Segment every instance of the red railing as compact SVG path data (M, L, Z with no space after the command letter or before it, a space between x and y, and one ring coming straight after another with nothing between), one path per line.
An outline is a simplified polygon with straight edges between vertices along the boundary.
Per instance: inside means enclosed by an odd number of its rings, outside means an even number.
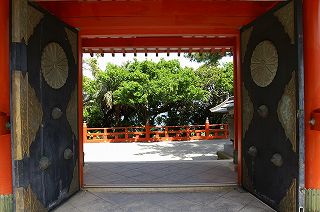
M199 140L228 139L228 124L211 124L207 123L204 125L176 126L159 126L127 127L98 128L88 128L85 123L83 127L84 139L84 143L91 143L124 142L148 142L171 141L178 141Z

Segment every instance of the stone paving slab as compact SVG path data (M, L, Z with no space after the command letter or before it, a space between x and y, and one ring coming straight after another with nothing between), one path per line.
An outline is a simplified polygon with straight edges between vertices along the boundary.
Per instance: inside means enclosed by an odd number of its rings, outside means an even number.
M173 161L151 162L89 162L85 163L84 172L84 184L88 186L96 185L113 186L142 185L173 185L215 184L236 184L237 174L232 168L233 164L232 160L214 160L210 161Z
M209 192L187 192L165 193L160 192L152 193L130 193L106 192L94 191L96 192L84 191L80 192L74 196L68 201L56 209L55 212L66 212L70 211L89 212L166 212L270 212L275 211L247 192L240 189L233 189L227 188L222 190Z
M222 150L224 144L229 141L220 139L221 140L193 141L182 141L149 143L103 143L85 144L84 148L85 154L84 183L89 186L96 185L114 186L133 185L170 185L175 184L188 185L199 184L236 183L236 172L232 171L232 160L217 161L216 151Z
M228 140L220 139L215 140L195 141L180 141L166 142L144 143L84 143L85 162L111 162L156 161L190 160L217 160L217 152L223 149L224 144L228 142Z

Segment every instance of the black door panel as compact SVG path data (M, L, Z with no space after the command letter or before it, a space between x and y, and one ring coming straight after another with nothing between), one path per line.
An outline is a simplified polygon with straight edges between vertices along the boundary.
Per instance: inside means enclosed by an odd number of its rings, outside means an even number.
M247 189L274 208L281 211L295 211L297 207L297 181L299 168L298 164L297 135L296 131L297 127L297 91L296 87L297 81L297 48L295 42L295 30L290 27L294 27L294 3L290 2L285 4L281 4L269 13L259 18L251 24L242 29L242 49L243 95L242 99L243 103L243 143L242 147L243 157L243 185Z
M53 16L32 5L28 5L28 10L33 12L28 14L30 19L34 24L28 25L29 37L25 39L26 45L27 69L22 78L26 80L29 94L27 98L27 111L24 118L30 125L27 132L32 135L29 140L30 144L28 151L28 155L24 155L23 159L16 162L17 171L16 176L19 194L17 200L18 201L29 199L30 204L24 204L24 210L43 210L52 208L70 196L79 189L78 166L78 154L77 101L77 80L78 76L77 45L77 31L69 27Z

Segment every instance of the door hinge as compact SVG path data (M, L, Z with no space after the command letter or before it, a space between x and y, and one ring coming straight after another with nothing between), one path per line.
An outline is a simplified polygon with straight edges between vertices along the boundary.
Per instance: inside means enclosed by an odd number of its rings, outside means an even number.
M304 113L304 111L302 110L297 110L297 116L298 120L300 117L301 119Z

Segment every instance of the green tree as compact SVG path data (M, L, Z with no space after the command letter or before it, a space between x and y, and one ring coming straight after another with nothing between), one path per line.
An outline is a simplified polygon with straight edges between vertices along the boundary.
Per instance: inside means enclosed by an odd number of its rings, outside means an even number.
M220 52L205 52L203 53L190 53L183 55L191 61L192 61L200 63L204 63L205 66L217 66L219 65L219 61L225 56ZM225 55L228 56L232 56L232 53L228 52Z
M161 119L159 115L167 113L170 118L160 120L167 124L177 125L191 123L190 116L193 106L197 102L206 102L210 94L202 86L202 81L193 69L189 68L182 68L177 60L166 61L162 59L157 63L151 61L147 61L140 62L136 60L120 66L108 64L105 71L100 70L96 65L97 58L91 58L86 62L93 73L94 79L84 78L84 119L88 121L90 126L97 125L112 126L143 125L147 122L153 124ZM101 116L97 121L97 117Z
M93 80L85 76L83 78L83 110L84 120L89 123L90 123L91 126L99 127L103 127L103 121L102 119L104 115L99 104L97 104L97 100L99 92L99 88L96 83L95 80Z
M229 62L219 66L205 65L201 66L200 68L196 70L196 73L202 82L202 88L210 93L209 97L208 97L207 101L203 101L197 102L194 106L194 112L191 118L197 123L201 123L207 117L211 117L210 122L213 123L221 123L222 118L222 114L212 114L209 109L217 105L225 100L228 96L232 96L234 92L233 87L233 63Z

